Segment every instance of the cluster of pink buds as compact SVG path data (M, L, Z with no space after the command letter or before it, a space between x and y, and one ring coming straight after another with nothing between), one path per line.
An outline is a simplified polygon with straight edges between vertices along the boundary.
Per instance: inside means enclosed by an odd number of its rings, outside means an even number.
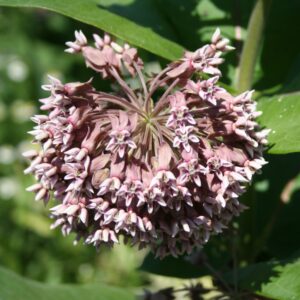
M268 130L260 130L255 120L259 113L249 91L235 97L217 84L221 73L218 67L223 61L221 54L232 49L217 29L209 44L193 52L186 52L181 59L170 64L158 74L146 78L143 72L143 63L136 50L128 45L120 46L107 35L102 38L94 34L95 46L89 46L83 32L75 32L76 41L67 43L69 53L82 54L87 66L105 78L113 80L119 87L118 91L106 93L93 88L92 82L64 84L50 76L50 84L42 87L51 94L41 101L41 110L46 111L46 115L36 115L31 119L37 124L30 133L34 136L34 142L41 146L40 151L31 150L23 154L32 161L25 172L34 174L37 183L27 189L36 193L35 200L43 200L46 204L52 197L57 204L49 210L54 221L52 228L60 226L64 234L77 233L76 241L83 239L85 243L100 246L104 244L111 246L119 241L121 235L125 237L125 241L140 248L149 247L159 257L188 253L207 242L210 236L222 232L233 216L237 216L245 208L238 200L255 173L266 163L262 156ZM140 81L140 88L132 89L125 78L131 76Z

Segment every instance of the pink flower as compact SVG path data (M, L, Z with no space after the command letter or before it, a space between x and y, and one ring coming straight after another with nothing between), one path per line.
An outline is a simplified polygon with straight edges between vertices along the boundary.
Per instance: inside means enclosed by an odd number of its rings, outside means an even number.
M173 147L178 148L180 148L181 145L185 151L190 152L192 148L191 145L191 143L199 143L199 139L194 133L193 135L195 128L192 126L184 126L177 128L175 131L175 135L176 135L173 142Z
M65 84L50 76L50 84L44 85L43 89L50 94L48 98L41 99L41 108L46 114L33 116L34 128L29 132L33 137L33 143L40 145L40 150L28 151L23 155L32 162L24 172L34 174L37 182L26 190L36 193L35 200L48 202L52 193L56 204L51 210L51 216L54 220L52 228L61 227L63 234L77 233L76 242L81 239L86 243L98 247L104 244L111 246L118 242L121 235L126 236L125 241L142 248L149 247L159 257L189 253L196 247L205 244L211 235L222 232L233 217L238 215L245 208L238 200L255 173L259 171L265 163L262 154L269 130L261 130L255 120L260 115L249 91L235 97L217 84L221 73L218 67L223 61L222 54L232 49L217 29L210 43L193 52L186 52L181 59L170 64L158 74L149 80L144 78L143 63L136 50L128 45L119 45L107 34L102 38L94 34L95 46L91 46L81 31L75 32L75 41L67 43L69 53L82 54L87 66L104 78L113 80L120 89L112 94L94 89L91 79L84 83L77 82ZM134 90L128 84L125 79L128 72L140 82L140 87ZM203 73L213 75L207 79L202 78ZM164 93L156 92L164 88Z
M192 116L189 112L189 107L188 109L184 94L180 92L175 92L175 94L169 96L169 99L171 107L171 115L170 115L166 124L167 127L174 127L174 128L190 124L195 126L196 122Z
M131 138L131 133L130 132L135 129L136 123L136 115L133 117L131 117L131 122L129 122L129 118L127 114L121 111L120 110L119 118L114 117L116 116L112 116L110 117L112 128L112 129L109 135L111 139L105 149L111 152L117 151L121 159L122 158L124 157L126 148L128 147L132 149L136 149L136 145Z
M194 182L199 188L201 186L201 182L200 175L206 173L207 169L203 166L199 164L199 159L197 153L193 150L189 152L185 151L182 152L182 156L184 160L185 161L178 165L178 168L181 174L182 175L178 178L180 182L185 183L190 181Z

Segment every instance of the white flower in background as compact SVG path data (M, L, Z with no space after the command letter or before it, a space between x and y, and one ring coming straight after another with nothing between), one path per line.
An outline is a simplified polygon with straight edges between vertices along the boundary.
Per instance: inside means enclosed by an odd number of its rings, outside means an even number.
M1 146L0 147L0 164L9 164L13 163L16 158L16 154L14 148L10 145L3 145Z
M25 80L27 78L28 74L28 68L26 64L22 61L18 59L16 59L12 61L7 65L7 76L12 80L17 82L21 82Z
M19 182L14 178L12 177L0 177L0 199L4 200L8 200L14 197L18 193L20 186Z
M23 100L15 100L11 107L11 114L15 122L26 122L32 115L36 113L36 109L34 105L33 104Z

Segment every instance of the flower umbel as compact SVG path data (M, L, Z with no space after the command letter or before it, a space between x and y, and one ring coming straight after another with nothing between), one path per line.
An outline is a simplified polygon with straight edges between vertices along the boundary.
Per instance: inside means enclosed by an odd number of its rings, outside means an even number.
M125 241L143 248L148 246L160 257L190 253L194 247L204 245L210 236L221 232L234 216L238 216L244 207L238 200L255 173L266 163L262 156L268 130L260 130L255 118L260 114L256 110L256 104L251 100L252 92L246 92L236 97L217 85L221 73L217 66L223 62L222 53L232 49L217 29L212 38L211 43L193 52L186 52L182 59L172 63L158 74L147 79L143 73L143 62L139 57L136 49L126 44L122 46L116 43L106 34L104 38L94 35L95 47L89 46L86 38L82 32L75 32L76 41L67 43L69 53L83 55L87 66L105 78L112 80L119 85L119 92L104 93L93 87L92 82L63 84L57 79L50 77L50 84L43 87L51 96L40 100L42 109L47 115L36 115L31 119L37 124L30 133L35 137L33 142L41 145L41 151L29 151L23 154L32 162L25 172L34 174L38 183L27 189L36 193L35 199L47 203L52 195L57 205L51 208L51 215L54 220L53 228L60 226L64 234L77 233L76 241L81 238L88 244L99 246L103 244L111 245L118 243L120 235L125 236ZM134 90L123 78L128 74L140 81L140 88Z

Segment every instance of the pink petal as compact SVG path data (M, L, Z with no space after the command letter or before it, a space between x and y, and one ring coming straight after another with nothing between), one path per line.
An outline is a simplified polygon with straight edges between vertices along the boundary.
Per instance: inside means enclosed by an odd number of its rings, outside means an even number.
M169 165L172 158L172 155L173 153L170 147L167 143L165 143L159 148L158 153L158 169L169 169L170 166Z
M95 172L97 170L103 169L107 164L110 160L111 156L110 154L103 154L98 156L92 160L90 168L91 172Z
M121 129L125 129L126 125L127 126L129 118L128 119L128 114L121 110L119 112L119 121L120 127Z
M168 76L172 78L173 78L177 77L181 75L186 71L189 69L189 62L184 62L182 63L178 66L176 67L172 70L168 72L167 73Z

